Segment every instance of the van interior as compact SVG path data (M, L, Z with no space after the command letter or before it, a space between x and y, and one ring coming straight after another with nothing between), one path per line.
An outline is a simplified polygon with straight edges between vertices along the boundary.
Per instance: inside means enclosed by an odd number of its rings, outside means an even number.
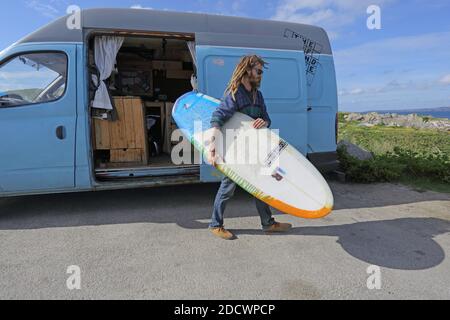
M178 128L171 115L174 103L178 97L193 90L192 76L196 74L196 68L187 41L194 41L193 37L186 37L182 35L143 35L126 35L116 58L116 64L110 78L105 81L115 110L108 113L104 110L91 107L91 130L96 179L102 181L149 178L150 177L178 176L182 175L199 176L198 153L189 143L191 150L191 163L174 164L171 158L171 154L176 143L171 141L172 132ZM89 40L89 67L95 66L95 36ZM95 89L90 88L91 103L95 95Z

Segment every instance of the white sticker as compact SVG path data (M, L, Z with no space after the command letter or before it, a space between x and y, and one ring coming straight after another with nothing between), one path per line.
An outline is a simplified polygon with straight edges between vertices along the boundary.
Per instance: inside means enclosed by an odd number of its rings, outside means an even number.
M225 65L225 61L224 60L220 58L215 58L217 59L213 59L213 64L223 67Z

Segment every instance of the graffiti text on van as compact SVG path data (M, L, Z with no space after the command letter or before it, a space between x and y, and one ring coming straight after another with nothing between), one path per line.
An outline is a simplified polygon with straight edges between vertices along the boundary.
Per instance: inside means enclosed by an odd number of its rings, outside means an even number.
M314 79L317 69L319 63L320 55L323 49L322 45L294 31L289 29L285 29L284 36L286 38L290 38L299 39L302 43L302 47L305 55L306 67L307 80L309 86L311 85Z

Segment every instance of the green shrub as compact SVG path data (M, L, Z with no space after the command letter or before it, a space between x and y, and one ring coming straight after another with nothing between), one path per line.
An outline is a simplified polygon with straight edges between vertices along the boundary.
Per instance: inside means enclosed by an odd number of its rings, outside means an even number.
M404 168L404 165L391 160L386 156L376 156L372 159L366 160L359 160L348 154L345 148L339 148L338 153L342 168L350 181L367 183L374 182L384 182L395 181L399 179Z
M349 180L356 182L386 182L427 180L427 185L438 184L446 190L450 190L450 132L428 129L420 129L400 127L375 126L370 128L358 126L359 122L355 121L347 122L343 121L344 114L339 114L339 140L346 140L374 153L374 159L362 161L354 158L347 154L345 150L339 149L338 153L343 169L346 173ZM424 121L430 120L424 117Z
M432 154L426 154L404 149L397 146L393 150L380 155L375 155L373 159L367 160L359 160L349 155L344 148L339 148L338 153L342 168L350 181L359 182L392 182L397 181L404 176L408 176L430 178L443 183L450 183L450 159L448 155L441 152L436 152Z
M338 122L341 123L346 121L344 117L350 113L343 112L339 112L338 115Z

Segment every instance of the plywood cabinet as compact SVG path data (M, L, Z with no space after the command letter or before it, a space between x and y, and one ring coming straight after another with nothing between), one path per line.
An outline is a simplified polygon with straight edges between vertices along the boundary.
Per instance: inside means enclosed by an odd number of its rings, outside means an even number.
M126 163L130 162L137 163L148 164L148 151L147 132L145 124L145 111L141 98L135 97L114 97L114 103L119 117L119 121L113 121L94 119L94 144L96 150L111 150L111 162L122 162Z

